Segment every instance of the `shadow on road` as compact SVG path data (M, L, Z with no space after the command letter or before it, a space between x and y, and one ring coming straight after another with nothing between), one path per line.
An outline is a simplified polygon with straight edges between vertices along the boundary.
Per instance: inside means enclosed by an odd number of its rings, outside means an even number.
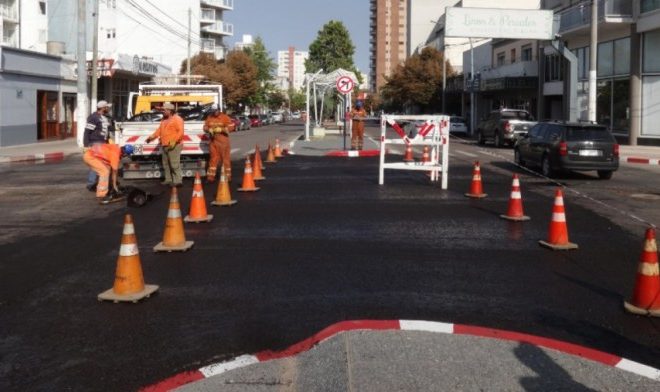
M527 344L519 344L514 350L515 356L526 366L538 375L535 377L524 377L520 379L520 385L527 391L545 391L549 390L562 391L575 391L586 392L595 390L587 387L573 380L570 374L560 366L542 350L538 347Z

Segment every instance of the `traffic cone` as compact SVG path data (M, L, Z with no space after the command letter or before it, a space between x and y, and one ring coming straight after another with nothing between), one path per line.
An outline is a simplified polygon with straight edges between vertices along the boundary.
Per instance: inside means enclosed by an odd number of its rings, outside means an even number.
M258 147L255 150L255 154L253 160L253 177L255 181L260 180L264 180L265 178L262 173L262 169L261 160L259 156Z
M487 197L487 194L483 193L483 190L481 176L480 165L478 161L474 162L473 177L471 184L469 192L464 194L466 197L475 198L483 198Z
M646 231L643 251L640 258L633 295L630 301L624 301L624 308L628 311L635 314L660 317L660 276L658 260L658 253L655 232L654 228L648 228Z
M197 172L195 177L194 184L190 206L190 210L189 214L184 219L185 222L199 223L202 222L209 222L213 220L213 215L209 215L207 211L205 199L199 172Z
M217 206L230 206L236 204L237 202L236 200L232 200L230 192L230 188L226 178L224 166L221 170L220 182L218 184L216 196L215 200L210 204Z
M106 300L117 302L136 302L143 298L148 297L153 293L158 290L159 286L155 285L145 285L143 275L135 231L131 214L126 214L125 216L120 248L118 257L114 284L112 288L101 293L97 297L99 301Z
M414 162L412 147L409 143L406 147L405 152L405 154L403 160L405 162Z
M159 252L186 251L192 247L194 243L193 241L186 241L185 237L184 228L176 187L172 187L171 195L165 227L163 237L163 241L158 244L154 247L154 252Z
M508 207L508 211L506 215L500 215L501 218L513 221L525 221L530 220L530 216L525 216L523 212L523 208L521 192L519 179L517 174L513 174L512 188Z
M245 165L244 174L242 187L237 190L243 192L252 192L260 190L260 188L255 186L252 168L249 157L247 155Z
M281 147L280 149L280 144L279 139L276 139L274 151L274 154L275 158L281 158L283 157Z
M266 169L263 164L263 163L260 151L258 145L255 145L255 153L254 151L255 157L254 155L255 164L256 166L256 162L258 162L261 169L263 171Z
M548 241L539 240L539 244L545 247L547 247L553 250L570 250L579 248L577 244L569 242L563 198L562 191L558 187L555 197L552 219L549 226Z
M267 154L266 163L277 163L274 152L272 148L271 144L269 144Z
M423 148L423 152L421 158L421 162L424 163L430 162L429 148L428 146L424 146Z

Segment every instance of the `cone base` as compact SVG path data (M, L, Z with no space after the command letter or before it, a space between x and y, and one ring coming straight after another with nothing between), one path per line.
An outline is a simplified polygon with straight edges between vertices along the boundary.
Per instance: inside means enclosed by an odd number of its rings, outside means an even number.
M205 217L196 218L192 218L189 214L184 218L184 222L191 223L195 223L210 222L212 221L214 216L210 214Z
M267 178L263 176L259 177L254 177L254 179L255 181L264 180Z
M217 206L231 206L237 203L237 200L228 200L230 201L221 202L215 201L211 202L212 205Z
M574 243L569 242L565 244L552 244L548 242L543 240L539 240L539 244L544 247L554 250L571 250L578 249L578 245Z
M237 190L240 192L255 192L260 190L260 187L256 187L254 188L238 188Z
M500 214L500 218L511 221L527 221L531 219L529 216L510 216L502 214L501 216Z
M467 197L472 198L484 198L488 196L488 195L484 193L480 194L465 193L464 195Z
M140 300L144 298L149 298L151 294L155 292L159 289L159 285L151 285L145 284L144 289L140 292L129 294L116 294L112 288L101 293L97 297L99 301L113 301L114 303L123 302L131 302L136 303Z
M624 308L629 312L634 314L641 315L656 317L660 317L660 309L648 309L640 308L634 305L633 305L626 301L624 301Z
M185 243L179 246L172 246L174 247L165 246L162 241L153 248L154 252L172 252L176 251L180 252L184 252L188 250L193 246L194 242L192 241L186 241Z

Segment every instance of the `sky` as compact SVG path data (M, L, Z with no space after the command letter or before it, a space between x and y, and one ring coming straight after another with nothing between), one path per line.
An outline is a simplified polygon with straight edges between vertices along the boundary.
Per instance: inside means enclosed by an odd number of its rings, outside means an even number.
M234 0L234 10L225 12L223 20L234 25L234 37L226 41L233 47L234 42L241 42L243 34L250 34L255 38L261 36L272 58L276 59L278 50L287 50L289 46L294 46L298 50L307 51L311 43L316 37L322 26L332 19L342 21L348 30L355 47L354 63L362 73L369 73L369 26L370 20L369 1L365 0Z

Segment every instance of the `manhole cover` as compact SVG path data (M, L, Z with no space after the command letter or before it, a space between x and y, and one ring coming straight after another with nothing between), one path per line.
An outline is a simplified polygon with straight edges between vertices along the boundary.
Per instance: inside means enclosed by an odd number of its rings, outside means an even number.
M640 193L638 194L632 194L631 197L633 198L647 200L660 200L660 194Z

